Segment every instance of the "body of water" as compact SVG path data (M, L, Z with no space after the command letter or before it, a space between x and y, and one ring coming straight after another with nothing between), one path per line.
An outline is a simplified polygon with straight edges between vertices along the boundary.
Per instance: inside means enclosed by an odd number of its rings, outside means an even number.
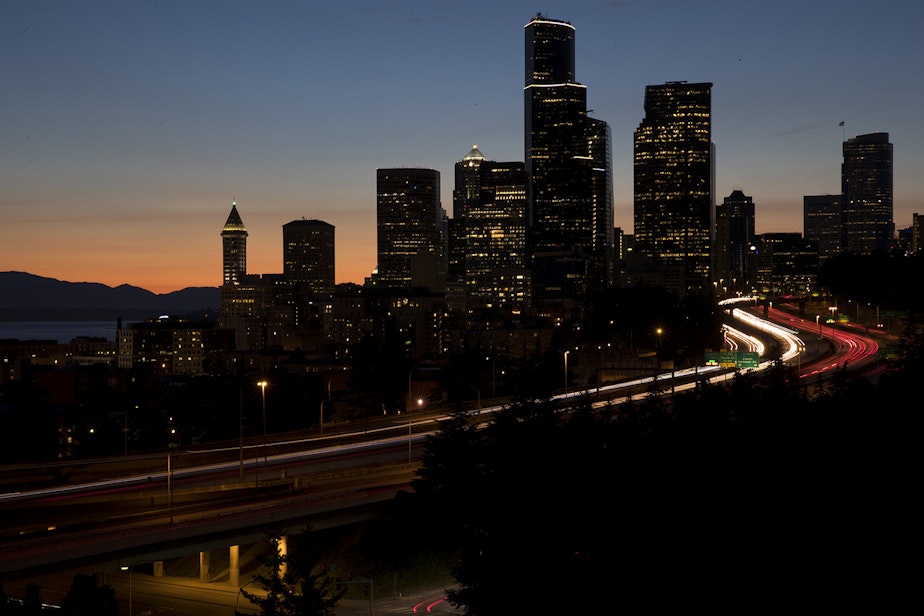
M10 322L0 321L0 339L39 340L55 340L59 343L68 343L76 337L85 336L101 337L113 342L116 342L116 334L117 322L113 320L105 321L59 321L37 322ZM123 321L123 327L128 327L129 323Z

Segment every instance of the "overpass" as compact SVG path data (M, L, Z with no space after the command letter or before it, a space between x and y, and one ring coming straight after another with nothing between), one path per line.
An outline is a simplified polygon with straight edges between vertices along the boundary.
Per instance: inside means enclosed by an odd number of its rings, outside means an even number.
M260 541L269 526L284 533L297 533L309 526L319 530L373 518L400 492L410 488L424 441L443 417L436 414L370 422L361 428L321 436L281 439L274 442L232 444L132 460L99 461L97 470L80 469L84 475L79 483L0 494L0 575L7 579L77 564L103 572L140 563L161 563L171 557L200 553L200 579L209 580L211 551L228 550L232 585L239 584L239 546ZM695 382L728 378L734 371L700 366L581 391L567 392L554 397L562 406L588 394L600 404L623 399L663 384L675 389L695 386ZM804 348L793 331L741 314L735 317L767 329L779 340L784 361L793 361ZM479 409L474 418L495 412L502 407Z

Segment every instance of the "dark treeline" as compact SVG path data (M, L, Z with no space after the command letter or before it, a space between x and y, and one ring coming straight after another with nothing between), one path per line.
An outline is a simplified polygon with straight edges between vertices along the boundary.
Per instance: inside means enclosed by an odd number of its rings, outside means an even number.
M819 271L818 280L819 284L836 295L847 297L862 303L885 306L903 312L911 311L920 313L924 308L924 288L920 283L924 278L924 253L919 252L910 256L880 252L869 255L845 253L826 260Z
M457 585L449 591L451 600L472 616L506 613L615 613L622 610L654 612L677 607L743 612L770 610L854 608L884 614L909 597L915 574L909 560L919 548L920 412L916 382L924 367L921 337L904 339L901 360L875 384L841 374L821 396L810 396L782 365L765 373L740 374L729 386L708 385L671 397L654 394L600 411L585 403L568 412L556 411L548 400L525 400L513 404L482 430L475 428L463 412L454 416L429 443L414 495L393 521L385 535L414 536L439 548L451 566Z

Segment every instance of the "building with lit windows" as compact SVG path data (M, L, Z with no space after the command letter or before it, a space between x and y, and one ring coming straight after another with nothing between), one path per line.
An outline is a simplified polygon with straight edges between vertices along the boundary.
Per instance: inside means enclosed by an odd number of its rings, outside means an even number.
M528 181L528 247L532 270L533 303L581 298L588 288L608 279L611 269L606 256L611 256L612 244L600 246L599 237L612 237L611 201L608 222L606 198L597 198L595 191L600 184L593 179L595 168L603 169L604 177L609 171L608 150L609 133L603 121L588 121L586 86L575 81L575 27L568 22L545 18L540 14L525 25L525 77L524 100L525 135L525 165ZM601 187L599 195L605 195L605 187Z
M881 132L856 136L843 142L842 184L843 206L842 221L843 247L845 251L861 254L870 254L876 251L888 251L894 240L893 199L893 145L889 141L888 133Z
M823 263L827 259L838 254L842 251L842 195L804 195L803 200L803 234L806 240L814 242L818 249L819 263Z
M287 281L309 297L324 297L333 293L335 285L335 259L334 226L325 221L302 219L283 224L283 273Z
M371 281L375 286L398 287L417 286L440 292L444 290L447 267L447 247L445 215L440 202L440 172L432 169L416 168L377 169L377 269Z
M529 303L529 276L526 253L526 176L523 162L505 162L483 161L479 166L479 195L469 203L464 215L465 237L464 252L465 274L464 279L468 297L476 299L478 305L488 307L523 307Z
M677 81L646 86L644 104L645 115L634 136L634 253L656 269L681 267L683 271L683 287L671 289L682 296L689 290L706 287L711 280L714 203L714 152L711 140L711 83L690 83Z
M223 252L223 284L228 285L240 284L241 278L247 274L246 261L246 244L248 234L236 207L236 201L234 201L230 212L221 233Z
M768 297L784 295L809 296L816 290L818 267L818 251L814 242L804 239L800 233L766 233L757 236L755 243L756 249L751 257L752 285L759 297Z
M487 159L475 143L469 153L454 165L455 179L453 194L453 204L452 217L448 224L450 230L448 256L449 261L448 272L449 280L456 282L464 282L466 269L465 262L467 235L467 214L477 202L480 197L480 166Z
M117 332L117 366L121 369L141 370L160 375L199 375L209 373L217 363L219 356L234 349L232 332L216 328L213 322L192 322L177 318L163 316L158 318L130 324L123 328L120 322Z
M723 287L730 295L740 290L744 293L750 292L750 259L755 240L755 207L752 197L745 195L742 190L735 189L716 208L715 274L713 280L718 291L722 291L719 286Z
M592 288L606 288L614 285L616 280L615 236L614 231L612 155L611 150L611 134L609 125L604 121L588 117L587 134L588 160L590 167L590 190L593 234L591 278L588 285Z

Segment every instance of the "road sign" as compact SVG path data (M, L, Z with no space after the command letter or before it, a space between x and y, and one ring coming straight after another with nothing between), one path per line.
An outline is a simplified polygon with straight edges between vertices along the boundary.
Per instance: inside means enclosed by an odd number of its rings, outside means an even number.
M728 368L755 368L759 367L759 355L755 352L736 352L723 351L719 352L707 352L705 355L705 361L706 365L717 365Z

